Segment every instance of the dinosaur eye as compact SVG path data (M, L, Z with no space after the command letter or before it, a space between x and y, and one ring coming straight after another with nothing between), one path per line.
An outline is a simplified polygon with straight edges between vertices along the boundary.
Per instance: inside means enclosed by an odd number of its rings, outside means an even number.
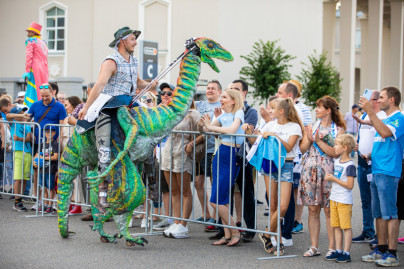
M213 45L214 44L210 43L207 45L211 48L213 48Z

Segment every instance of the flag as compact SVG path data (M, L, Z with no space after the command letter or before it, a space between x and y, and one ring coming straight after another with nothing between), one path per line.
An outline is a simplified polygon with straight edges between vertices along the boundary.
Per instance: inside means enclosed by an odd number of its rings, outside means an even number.
M38 101L38 94L36 88L35 80L34 75L32 69L30 69L30 72L27 81L27 85L26 92L24 100L24 105L27 105L29 108L34 102Z

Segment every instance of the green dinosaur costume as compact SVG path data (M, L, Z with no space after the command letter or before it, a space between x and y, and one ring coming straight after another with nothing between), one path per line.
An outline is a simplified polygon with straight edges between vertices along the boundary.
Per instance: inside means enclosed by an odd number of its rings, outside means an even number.
M201 61L207 63L215 72L219 71L212 58L228 61L232 61L233 57L230 53L213 40L206 38L198 38L194 40L197 46L197 50L191 50L181 61L179 77L173 95L172 100L169 104L151 108L136 107L131 109L120 107L116 113L116 120L112 121L112 162L104 174L98 176L96 170L89 172L88 177L91 188L90 192L91 208L95 225L91 228L99 232L102 242L113 242L118 238L125 237L127 245L143 245L148 241L142 237L132 238L128 231L128 225L134 209L145 200L145 187L141 179L142 163L157 144L161 142L185 116L192 102L200 72ZM59 172L58 191L58 223L61 236L65 238L69 236L68 223L68 209L73 187L73 179L82 172L84 166L97 167L97 154L94 129L81 134L74 132L62 155ZM104 177L109 177L108 196L107 200L111 207L107 209L100 208L97 203L98 193L98 186ZM120 233L112 236L105 233L103 229L103 223L112 216Z

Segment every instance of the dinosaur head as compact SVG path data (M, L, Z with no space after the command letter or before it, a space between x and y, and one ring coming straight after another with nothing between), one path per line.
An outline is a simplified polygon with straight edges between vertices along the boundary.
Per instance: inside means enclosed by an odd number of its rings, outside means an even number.
M225 49L218 43L211 39L203 37L199 38L197 38L194 40L197 45L200 49L200 55L201 61L207 63L211 68L217 72L219 72L219 70L216 65L212 58L216 58L225 61L233 61L233 57L230 52L229 52Z

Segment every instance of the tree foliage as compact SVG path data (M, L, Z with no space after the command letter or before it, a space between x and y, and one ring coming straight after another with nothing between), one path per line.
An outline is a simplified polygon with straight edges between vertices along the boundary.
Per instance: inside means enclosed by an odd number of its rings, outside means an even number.
M316 55L316 51L314 51L314 55L309 55L309 63L301 63L307 67L302 69L301 74L298 78L302 84L303 88L302 92L302 96L305 100L306 104L314 108L316 105L316 101L323 96L328 95L334 98L339 102L340 100L340 94L341 90L340 83L343 80L339 78L339 74L336 68L327 60L326 53L324 52L318 56Z
M276 93L279 85L285 80L290 80L290 75L287 69L291 66L288 62L296 57L284 53L286 52L280 47L276 45L278 41L268 41L264 43L262 40L254 43L252 52L246 56L240 56L247 61L248 65L241 68L240 73L240 77L256 89L253 93L254 97L264 100Z

